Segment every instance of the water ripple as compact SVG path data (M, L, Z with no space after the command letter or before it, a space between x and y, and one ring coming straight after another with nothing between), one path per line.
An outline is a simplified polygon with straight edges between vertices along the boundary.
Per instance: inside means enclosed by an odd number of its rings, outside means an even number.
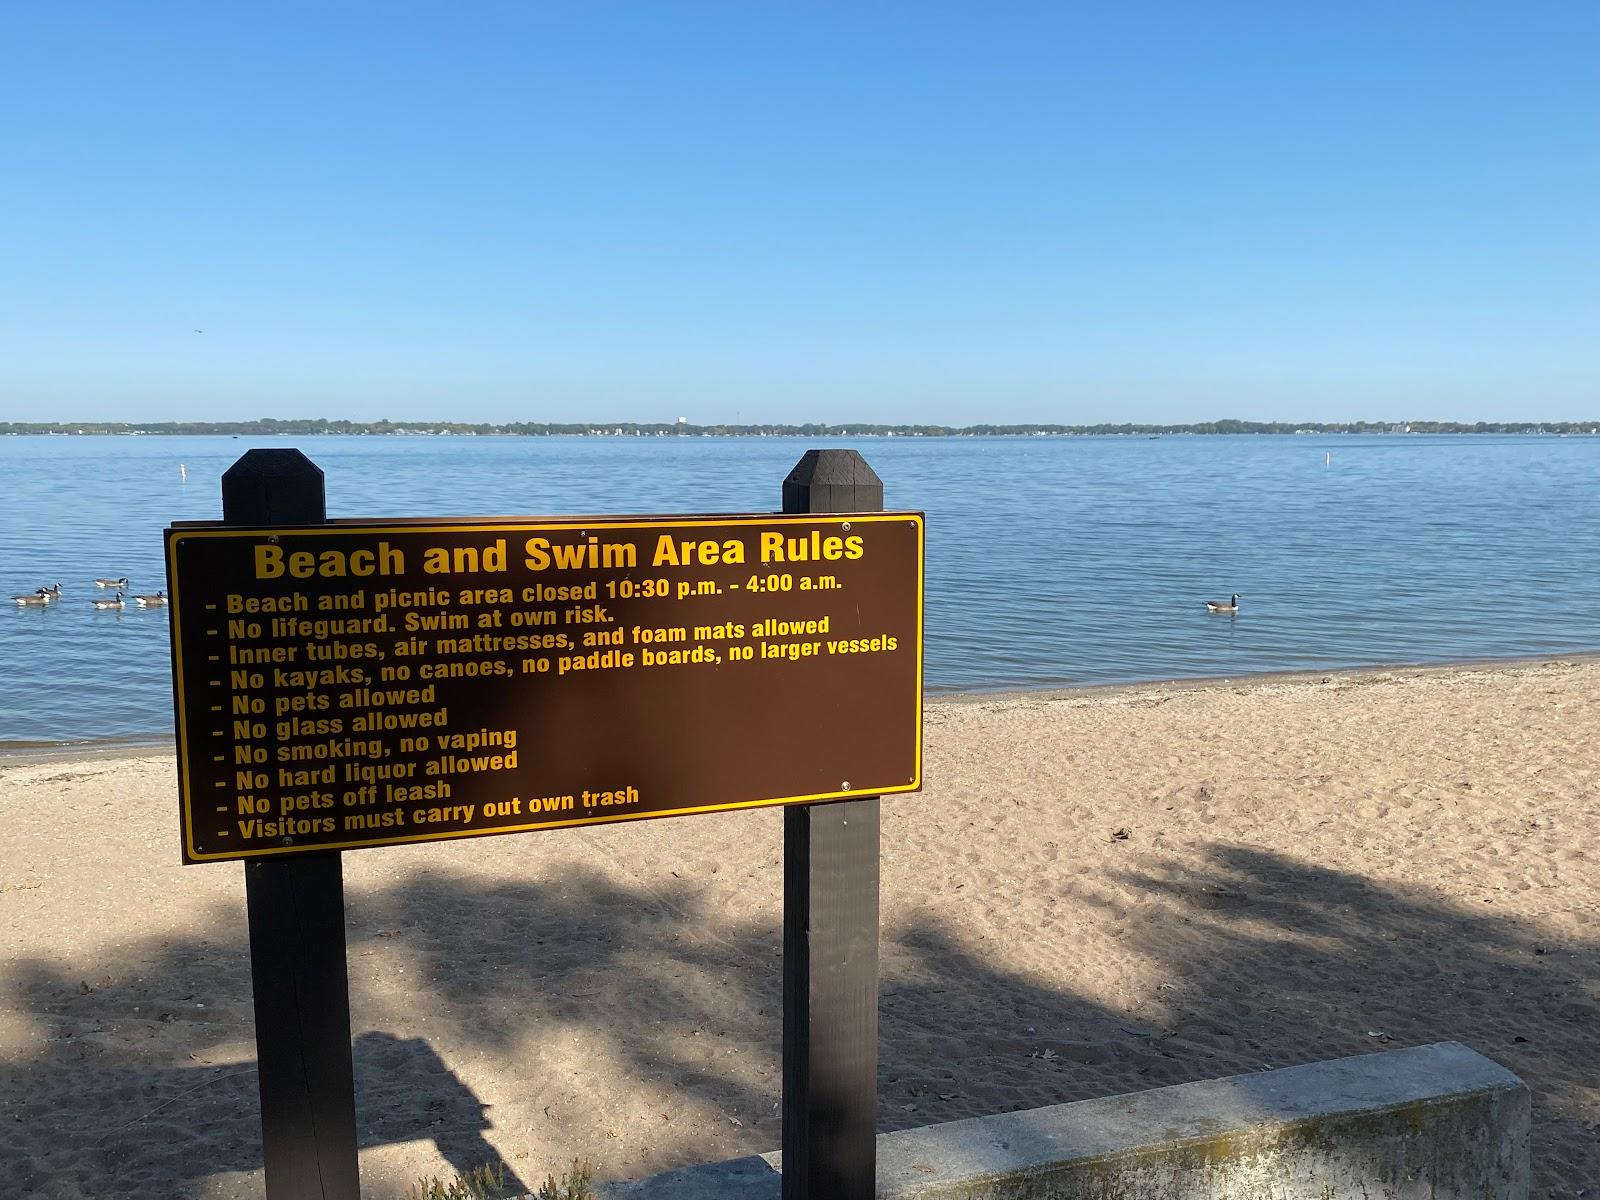
M855 442L885 480L887 505L928 512L927 679L931 690L1027 687L1600 650L1600 438L1388 437L869 440ZM93 577L130 575L134 592L164 588L160 531L170 521L220 517L218 477L244 450L271 438L0 438L0 473L10 495L0 519L0 599L60 580L65 594L56 606L0 611L0 743L162 735L172 728L167 620L163 610L92 611ZM777 507L780 481L809 443L788 439L495 439L321 438L297 442L325 471L331 516L767 511ZM1208 616L1201 601L1238 592L1245 596L1238 617Z

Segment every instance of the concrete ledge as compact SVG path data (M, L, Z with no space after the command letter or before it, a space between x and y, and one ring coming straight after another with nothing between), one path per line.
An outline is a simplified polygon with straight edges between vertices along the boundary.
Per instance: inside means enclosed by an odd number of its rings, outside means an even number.
M877 1196L884 1200L1422 1200L1526 1200L1529 1183L1530 1096L1527 1087L1512 1073L1458 1043L1425 1046L926 1127L879 1136ZM779 1200L781 1160L776 1153L675 1171L600 1189L603 1200Z

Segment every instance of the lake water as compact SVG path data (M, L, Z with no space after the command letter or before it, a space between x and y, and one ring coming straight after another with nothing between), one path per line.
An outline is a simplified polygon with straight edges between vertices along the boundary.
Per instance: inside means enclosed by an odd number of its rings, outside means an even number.
M129 575L134 593L164 589L160 530L171 520L220 518L219 474L252 445L298 445L326 471L329 516L773 511L787 470L811 444L856 446L884 479L887 507L926 510L928 520L926 679L931 691L1022 688L1600 650L1600 437L1386 436L795 440L791 439L0 437L0 745L167 735L172 727L166 610L93 611L94 577ZM15 607L5 598L60 580L64 597L47 609ZM1242 593L1237 616L1208 616L1203 600Z

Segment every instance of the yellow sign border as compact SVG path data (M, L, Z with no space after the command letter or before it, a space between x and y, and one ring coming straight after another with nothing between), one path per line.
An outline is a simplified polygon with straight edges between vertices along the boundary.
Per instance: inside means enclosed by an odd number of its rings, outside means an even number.
M756 808L766 808L819 801L914 792L922 787L924 692L925 514L907 511L827 514L736 514L717 516L585 519L580 517L480 522L476 519L355 519L300 526L219 526L196 522L172 525L165 530L180 796L182 807L182 849L186 863L202 863L455 840L542 830ZM778 523L784 525L893 522L910 521L917 530L915 725L914 779L908 784L769 798L741 802L473 830L211 854L197 853L193 844L192 800L188 766L187 696L184 685L177 549L182 540L276 536L306 537L385 532L482 532L577 528L581 530L679 528Z

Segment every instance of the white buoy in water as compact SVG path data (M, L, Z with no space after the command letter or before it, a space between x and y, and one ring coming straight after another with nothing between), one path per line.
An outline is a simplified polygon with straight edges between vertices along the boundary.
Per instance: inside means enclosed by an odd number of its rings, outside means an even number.
M1325 465L1331 465L1331 452L1325 452Z
M186 465L180 463L180 477L182 481L186 482L187 476L187 472Z

